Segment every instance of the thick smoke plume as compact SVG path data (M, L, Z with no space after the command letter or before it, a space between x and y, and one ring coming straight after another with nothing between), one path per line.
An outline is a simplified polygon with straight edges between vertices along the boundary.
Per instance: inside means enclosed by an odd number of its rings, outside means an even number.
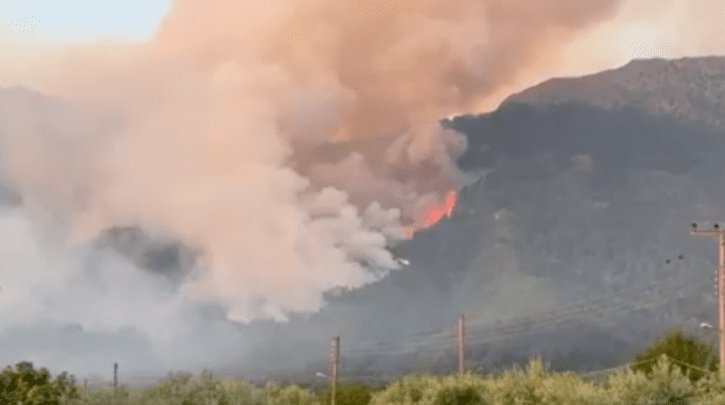
M75 101L72 108L54 100L34 99L17 89L5 90L13 100L1 104L0 166L7 181L23 196L24 206L9 217L6 230L26 227L29 220L40 234L22 230L21 236L47 243L22 257L46 259L19 267L9 262L2 270L2 311L19 302L16 294L29 293L26 299L55 309L43 314L57 322L78 322L87 330L134 325L156 344L154 353L170 365L175 353L191 351L204 338L178 338L191 326L180 314L188 302L217 302L229 308L228 319L245 322L258 318L286 319L293 312L318 311L323 305L322 292L337 286L358 287L378 279L370 269L392 270L400 267L385 246L425 226L431 204L439 205L440 217L449 208L450 194L468 181L451 162L467 147L460 134L440 128L438 119L471 107L476 101L513 83L519 70L558 53L573 34L614 15L618 1L408 1L377 3L346 0L222 1L176 0L154 36L142 44L87 45L33 53L8 47L20 62L8 63L0 75L35 83L41 92ZM47 260L51 252L69 244L81 252L107 228L134 224L160 236L176 238L203 251L200 276L183 284L175 294L157 292L153 280L116 256L91 261L92 253L63 253L58 260ZM12 282L21 271L39 278L48 287L31 293L33 281ZM37 294L58 297L73 293L74 304L39 299ZM194 361L215 361L215 356L198 350ZM99 277L95 288L86 280L91 273ZM20 66L36 66L25 72Z

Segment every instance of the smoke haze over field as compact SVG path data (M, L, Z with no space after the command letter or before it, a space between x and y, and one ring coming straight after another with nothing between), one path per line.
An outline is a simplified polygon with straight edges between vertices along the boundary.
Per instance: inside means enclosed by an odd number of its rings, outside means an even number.
M95 338L85 358L73 344L60 351L52 341L16 350L19 356L35 356L47 365L79 370L105 367L114 357L134 352L133 367L160 369L193 362L212 364L233 348L244 351L227 323L202 326L187 313L195 303L212 302L228 308L227 318L243 322L268 317L283 321L293 312L315 312L323 306L322 292L337 286L359 287L380 277L367 269L394 270L400 267L385 246L426 225L420 215L432 204L445 206L448 194L473 181L452 163L467 147L461 134L439 127L439 118L472 108L515 85L520 75L553 68L575 36L613 20L623 5L614 0L513 2L509 1L400 1L393 3L293 0L258 2L176 0L153 37L139 44L76 45L61 49L31 48L4 41L8 51L0 57L0 83L28 85L46 94L73 101L73 105L10 88L0 93L0 179L22 195L23 206L6 212L0 232L8 241L0 273L0 314L5 323L21 322L36 328L38 320L78 323ZM95 239L112 226L138 226L159 237L178 240L203 252L192 278L170 292L165 281L110 251L91 248ZM0 333L4 347L16 347L23 334L9 329ZM112 333L128 326L133 339L120 339ZM335 158L323 152L340 147Z

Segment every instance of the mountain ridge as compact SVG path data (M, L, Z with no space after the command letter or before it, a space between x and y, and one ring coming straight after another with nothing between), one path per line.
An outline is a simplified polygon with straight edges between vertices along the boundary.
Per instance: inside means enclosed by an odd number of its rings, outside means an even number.
M543 294L565 302L595 294L620 294L656 279L656 284L646 289L647 294L664 297L681 287L690 292L660 307L636 311L618 321L620 325L630 325L634 330L594 329L602 338L599 351L581 339L559 337L561 353L551 362L559 367L590 368L593 363L619 364L625 353L671 325L681 322L691 326L695 319L713 319L712 294L707 287L709 272L695 270L714 266L714 252L704 243L693 241L687 233L690 221L711 212L722 212L720 182L713 174L723 168L717 153L725 148L718 119L703 115L712 106L720 106L718 95L699 108L689 100L712 88L725 88L725 57L706 58L687 58L677 61L634 61L621 68L581 78L553 80L565 88L600 88L603 76L626 82L628 76L643 77L631 87L631 100L608 97L596 98L597 92L574 94L578 99L558 90L548 97L542 84L510 97L495 111L488 114L464 116L443 120L443 124L466 133L470 147L458 160L465 171L489 171L484 179L462 190L450 219L446 218L397 247L395 252L411 262L410 267L390 275L400 280L435 272L446 273L444 264L456 255L449 250L447 258L436 258L444 241L459 240L464 244L481 244L488 253L464 253L469 259L456 283L479 286L496 281L496 275L472 272L478 259L490 267L490 260L498 254L507 270L497 271L510 275L509 283L530 281L538 292L548 283L541 281L559 274L556 293ZM672 66L681 68L680 73L709 80L708 85L689 95L688 103L680 103L681 111L656 109L662 97L682 97L682 89L666 84L672 81ZM447 297L450 308L447 322L452 325L455 311L472 311L481 310L491 298L460 290ZM490 218L508 214L510 225L501 227L501 236L476 236L460 227L496 229ZM590 348L590 359L578 359L579 365L563 365L566 349L577 346ZM488 365L501 362L505 356L488 355L475 359ZM534 347L524 341L513 351L521 354ZM683 252L685 259L667 262L675 252ZM556 344L547 348L555 358ZM593 84L582 83L591 77L598 81ZM675 237L667 236L677 229L682 231ZM639 231L629 226L639 221ZM508 249L508 253L495 253L496 249ZM549 230L559 222L559 231ZM471 298L475 303L460 306ZM591 134L585 140L577 134Z
M553 78L508 97L501 103L501 107L511 103L522 103L534 105L559 104L569 101L577 101L610 109L620 108L626 105L642 106L648 113L673 115L679 119L704 122L721 129L725 128L725 56L706 56L704 57L688 57L670 60L661 58L645 59L635 59L621 67L575 78Z

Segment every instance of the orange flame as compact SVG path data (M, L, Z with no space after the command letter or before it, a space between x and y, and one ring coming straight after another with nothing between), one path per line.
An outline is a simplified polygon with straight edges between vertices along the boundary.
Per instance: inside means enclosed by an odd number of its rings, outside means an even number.
M429 205L423 214L421 215L422 221L426 226L431 226L436 223L446 214L449 218L452 210L455 205L456 199L456 192L451 190L448 194L445 202L439 205Z

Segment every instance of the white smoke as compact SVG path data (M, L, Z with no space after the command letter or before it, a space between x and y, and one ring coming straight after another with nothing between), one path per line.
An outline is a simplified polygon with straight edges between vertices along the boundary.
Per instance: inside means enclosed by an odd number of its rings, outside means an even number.
M282 1L260 2L177 0L153 37L143 44L104 44L51 49L11 44L0 58L1 82L33 83L45 94L72 100L71 104L15 89L0 91L0 171L23 197L23 204L0 221L0 234L5 240L0 271L0 312L5 325L0 332L1 362L32 358L54 369L103 370L118 356L138 369L216 362L250 351L255 338L239 335L226 319L246 322L265 317L285 322L292 312L315 312L324 306L322 293L335 287L358 288L379 279L379 272L401 268L386 247L389 242L407 237L406 230L425 227L418 215L431 204L438 204L462 181L452 161L466 146L459 136L438 126L437 119L466 107L514 79L518 69L558 51L575 32L613 16L617 0L596 0L584 7L569 1L546 0L525 7L506 1L404 1L390 7L349 0ZM120 254L94 248L94 239L113 226L135 226L172 237L203 252L196 279L186 279L177 290ZM339 145L354 142L356 150L333 159L319 154L325 144ZM196 313L207 302L224 309L220 320L210 320ZM62 329L70 323L80 325L81 331Z

